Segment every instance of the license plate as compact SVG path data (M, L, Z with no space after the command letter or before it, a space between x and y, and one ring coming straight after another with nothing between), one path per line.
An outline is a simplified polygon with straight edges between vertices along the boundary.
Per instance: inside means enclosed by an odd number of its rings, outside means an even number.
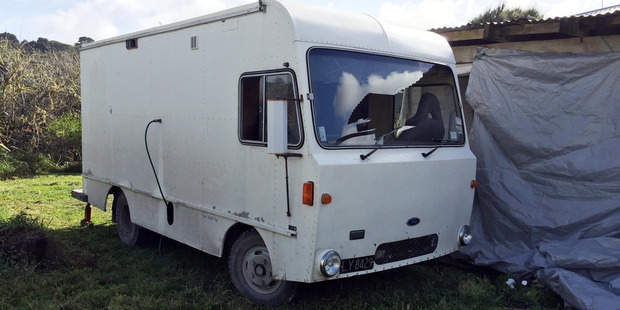
M374 267L374 256L366 256L364 257L353 258L347 259L343 259L341 262L340 272L341 274L361 271L373 269Z

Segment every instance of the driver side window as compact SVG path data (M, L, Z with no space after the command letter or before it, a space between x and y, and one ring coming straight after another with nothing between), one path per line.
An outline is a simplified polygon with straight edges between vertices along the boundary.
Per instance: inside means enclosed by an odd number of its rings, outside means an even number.
M240 81L239 132L240 140L245 143L266 145L267 141L267 99L288 99L288 104L287 108L288 114L288 145L293 147L301 145L300 113L299 109L292 75L288 73L282 73L262 74L247 76L243 76Z

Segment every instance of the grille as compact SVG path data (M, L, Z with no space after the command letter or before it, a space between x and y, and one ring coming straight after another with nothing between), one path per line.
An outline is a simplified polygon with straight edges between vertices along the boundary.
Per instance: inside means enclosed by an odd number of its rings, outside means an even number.
M438 234L433 234L416 238L386 243L379 245L375 253L375 263L379 265L403 260L432 253L437 248L438 240Z

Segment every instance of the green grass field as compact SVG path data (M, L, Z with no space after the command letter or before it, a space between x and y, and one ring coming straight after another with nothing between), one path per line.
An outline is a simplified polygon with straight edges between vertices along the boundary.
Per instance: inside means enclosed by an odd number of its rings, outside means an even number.
M0 228L19 223L42 228L49 240L47 254L41 262L34 262L4 254L0 258L0 309L262 309L239 296L229 278L224 261L163 237L150 247L130 248L121 243L116 234L115 224L111 222L111 214L94 209L92 225L82 228L79 223L83 216L84 203L71 198L70 189L81 187L81 177L77 175L46 175L32 178L0 181ZM300 285L300 295L293 303L280 307L284 309L562 309L564 303L553 293L539 286L518 286L513 290L504 283L510 276L473 272L433 261L391 271L334 281Z

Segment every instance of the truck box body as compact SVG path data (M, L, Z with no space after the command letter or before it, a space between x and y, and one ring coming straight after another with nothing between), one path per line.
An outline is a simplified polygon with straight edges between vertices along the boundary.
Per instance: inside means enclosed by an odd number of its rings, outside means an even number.
M300 282L312 282L351 276L403 266L448 254L460 248L459 231L469 223L474 192L475 160L466 140L452 51L444 39L435 34L380 23L372 17L310 7L293 3L263 2L85 45L81 51L83 151L83 190L90 204L105 210L108 195L119 189L126 196L133 223L216 256L224 255L231 230L239 225L256 229L267 247L276 279ZM405 110L414 108L422 92L434 91L441 102L450 102L441 108L444 126L440 137L419 142L398 142L396 130L405 125ZM264 115L270 112L266 99L288 100L288 154L268 153ZM321 256L328 250L335 250L343 260L338 274L330 278L320 271ZM302 204L304 183L311 187L312 205ZM408 69L394 69L392 74L372 73L370 68L396 68L401 65ZM325 194L332 198L328 204L321 201ZM413 130L424 126L417 125L400 129ZM167 208L161 192L173 207ZM153 170L147 154L147 145L152 159Z

